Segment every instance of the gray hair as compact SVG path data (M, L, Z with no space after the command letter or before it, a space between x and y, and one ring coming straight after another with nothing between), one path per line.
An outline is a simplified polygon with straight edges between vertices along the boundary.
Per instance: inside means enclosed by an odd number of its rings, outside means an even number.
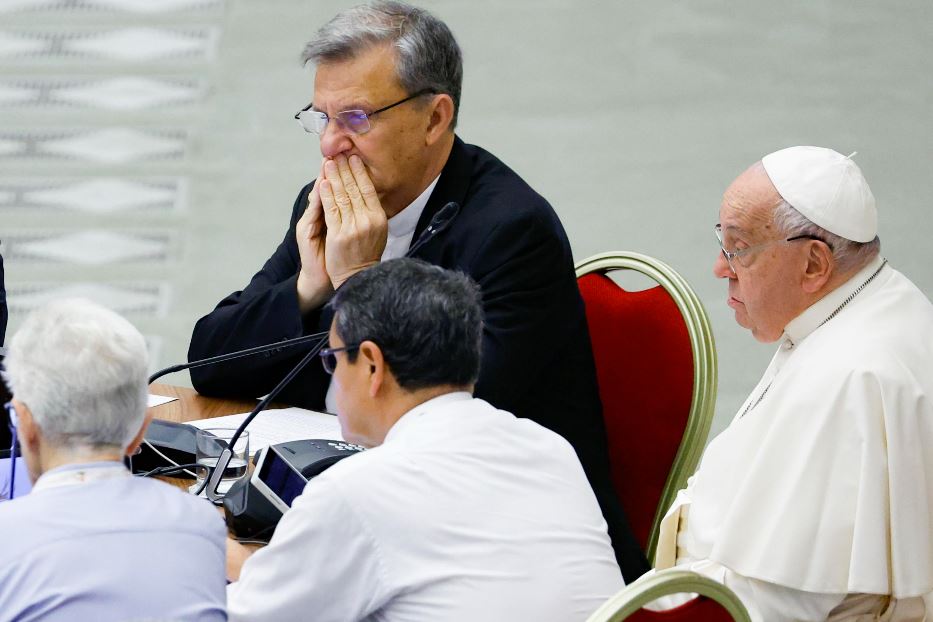
M844 273L864 266L880 252L880 239L876 236L873 240L866 243L859 243L839 236L815 224L784 199L775 188L775 194L778 200L772 211L772 223L788 238L798 236L811 236L821 239L830 247L837 269ZM770 179L763 163L760 159L747 169Z
M773 223L788 237L800 236L804 235L817 237L824 241L832 250L833 257L839 270L843 273L863 267L880 252L880 240L878 236L866 243L855 242L839 236L815 224L782 198L773 211Z
M460 103L462 80L462 55L459 46L447 25L425 10L401 2L385 0L352 8L338 14L320 29L314 38L306 46L302 55L303 62L317 64L354 59L359 53L377 45L393 45L397 55L397 76L402 87L410 94L429 89L436 94L448 94L453 99L454 111L451 127L455 127Z
M15 398L29 407L45 439L55 446L71 448L126 448L140 430L146 413L148 360L145 342L138 330L117 314L85 299L64 299L49 303L28 316L12 339L5 362L7 379Z
M335 331L347 345L355 345L369 339L378 345L392 374L400 386L407 391L447 385L466 387L475 383L479 373L483 319L479 286L467 276L416 259L402 258L382 262L353 276L339 288L329 304L335 311ZM348 352L349 361L354 361L357 354L356 350Z

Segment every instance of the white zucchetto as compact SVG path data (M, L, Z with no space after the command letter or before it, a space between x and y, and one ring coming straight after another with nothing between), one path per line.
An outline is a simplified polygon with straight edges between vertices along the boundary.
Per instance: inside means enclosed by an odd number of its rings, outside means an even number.
M831 149L811 146L796 146L777 151L762 158L762 163L768 176L783 199L814 223L832 233L852 241L864 243L873 240L877 233L877 214L874 196L859 168L851 159Z

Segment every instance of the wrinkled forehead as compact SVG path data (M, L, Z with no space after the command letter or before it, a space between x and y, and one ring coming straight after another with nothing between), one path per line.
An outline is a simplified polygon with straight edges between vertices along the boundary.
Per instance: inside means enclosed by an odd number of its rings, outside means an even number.
M365 110L367 106L384 106L386 100L400 95L404 97L405 92L399 81L395 65L395 52L388 47L373 47L345 60L330 61L319 64L315 69L313 102L315 109L322 110L333 108L346 109L360 108Z
M748 169L732 182L723 195L719 216L724 233L736 231L753 234L768 234L773 227L773 210L783 200L762 166L758 163Z

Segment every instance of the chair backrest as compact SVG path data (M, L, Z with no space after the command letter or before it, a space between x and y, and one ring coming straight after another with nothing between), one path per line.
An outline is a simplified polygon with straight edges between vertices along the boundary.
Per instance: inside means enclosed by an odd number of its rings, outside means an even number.
M586 308L609 447L613 484L636 536L653 564L661 518L695 469L705 444L714 412L717 375L716 355L709 318L695 293L678 273L659 260L631 252L611 252L590 257L576 265L578 283ZM634 270L653 279L659 285L639 292L627 292L606 275L613 270Z
M632 622L750 622L750 616L738 597L726 586L693 572L672 568L649 575L624 588L608 600L588 618L587 622L618 622L625 620ZM660 611L642 609L646 605L663 596L694 593L700 596L674 608Z

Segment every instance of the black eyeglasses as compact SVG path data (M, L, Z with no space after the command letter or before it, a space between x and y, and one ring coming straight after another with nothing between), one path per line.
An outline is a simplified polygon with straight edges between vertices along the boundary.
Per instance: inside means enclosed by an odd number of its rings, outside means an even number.
M336 348L330 348L321 350L319 353L324 370L329 374L333 374L337 364L336 352L347 352L356 350L361 346L358 344Z
M357 109L338 112L333 118L341 128L355 135L363 134L371 130L371 118L375 115L386 111L423 95L437 93L432 89L423 89L401 100L368 113ZM295 114L295 118L306 132L320 135L324 132L328 123L332 119L326 113L312 110L313 102Z

